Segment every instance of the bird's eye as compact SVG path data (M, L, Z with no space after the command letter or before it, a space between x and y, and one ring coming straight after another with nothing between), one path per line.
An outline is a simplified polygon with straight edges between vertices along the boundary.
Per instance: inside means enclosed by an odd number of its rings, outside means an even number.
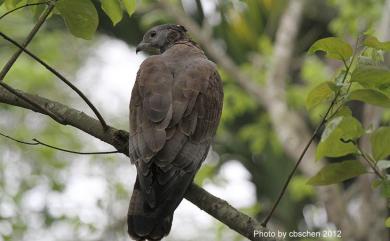
M156 36L156 31L155 33L154 31L150 33L150 35L152 38Z

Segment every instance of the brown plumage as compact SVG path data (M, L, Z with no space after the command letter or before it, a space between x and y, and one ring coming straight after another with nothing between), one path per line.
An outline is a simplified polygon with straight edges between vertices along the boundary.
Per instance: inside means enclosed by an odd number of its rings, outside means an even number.
M198 46L187 37L185 28L179 25L166 24L154 27L146 33L143 40L137 47L137 51L157 49L161 54L148 57L141 65L132 92L130 104L130 144L129 149L131 161L137 166L137 177L128 212L128 231L131 237L137 240L161 240L170 230L174 211L178 206L201 164L206 157L217 128L222 110L223 92L221 80L214 63L209 60Z

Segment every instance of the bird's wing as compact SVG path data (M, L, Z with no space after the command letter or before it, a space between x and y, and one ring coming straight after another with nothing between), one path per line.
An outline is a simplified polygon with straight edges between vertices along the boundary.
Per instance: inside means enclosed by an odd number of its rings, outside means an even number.
M191 65L174 75L169 70L162 59L157 56L149 59L141 65L133 91L130 107L130 154L137 167L139 183L145 199L151 209L158 209L158 216L162 217L171 214L183 198L185 191L191 183L196 172L207 154L211 140L215 133L220 117L222 106L222 84L213 64L205 59L194 60Z

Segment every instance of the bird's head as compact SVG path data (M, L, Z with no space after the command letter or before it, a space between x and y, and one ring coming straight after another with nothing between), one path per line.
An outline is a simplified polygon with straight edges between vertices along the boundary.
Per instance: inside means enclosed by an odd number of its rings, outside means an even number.
M167 49L174 44L179 41L188 39L186 34L187 30L183 26L174 24L166 24L162 25L159 25L152 28L145 33L142 41L138 44L136 48L136 52L143 51L151 52L156 50L162 53Z

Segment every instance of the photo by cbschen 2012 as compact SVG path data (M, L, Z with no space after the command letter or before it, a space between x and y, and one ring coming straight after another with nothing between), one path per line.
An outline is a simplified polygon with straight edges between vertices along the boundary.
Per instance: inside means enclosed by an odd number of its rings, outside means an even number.
M129 0L0 0L0 241L89 241L93 240L116 241L234 241L255 240L338 241L389 240L390 218L387 211L390 192L390 0L318 0L169 0L151 1Z

